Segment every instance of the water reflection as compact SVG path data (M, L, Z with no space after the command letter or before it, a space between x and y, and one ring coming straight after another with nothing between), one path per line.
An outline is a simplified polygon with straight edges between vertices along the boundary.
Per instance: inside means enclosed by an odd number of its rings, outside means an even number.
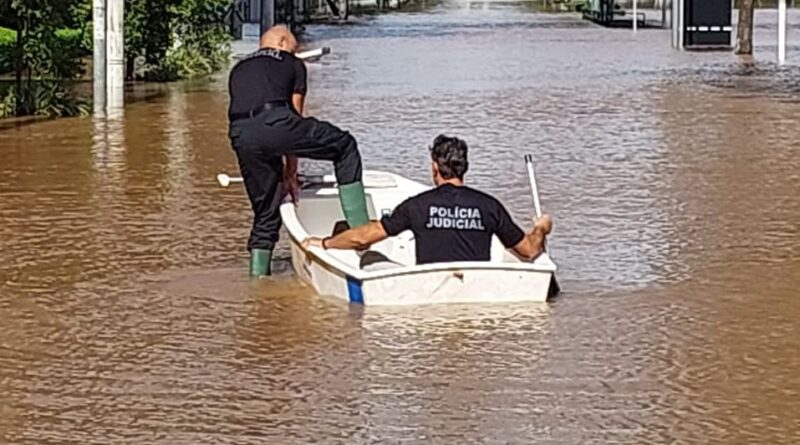
M103 115L91 117L92 125L92 155L94 162L94 167L98 176L103 177L107 174L111 175L109 183L118 184L122 174L126 169L126 161L125 156L127 148L125 142L125 120L123 119Z

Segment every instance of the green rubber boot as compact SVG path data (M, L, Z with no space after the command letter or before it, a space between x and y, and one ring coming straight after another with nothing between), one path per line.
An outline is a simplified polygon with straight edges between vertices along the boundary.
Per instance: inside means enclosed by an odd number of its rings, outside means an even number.
M363 184L360 180L356 182L339 186L339 195L342 208L346 221L351 229L367 224L369 221L365 194Z
M272 251L263 249L251 249L250 266L250 277L256 278L271 275L271 267Z

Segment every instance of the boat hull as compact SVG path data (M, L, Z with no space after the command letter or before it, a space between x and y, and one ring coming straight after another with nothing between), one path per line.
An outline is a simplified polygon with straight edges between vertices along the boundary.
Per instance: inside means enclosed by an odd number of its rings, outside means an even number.
M293 268L297 276L312 287L321 295L329 296L343 301L368 305L389 306L454 303L544 302L548 300L553 272L546 270L520 269L505 269L501 267L482 268L474 263L452 263L435 270L404 271L393 275L364 278L351 277L344 271L328 264L312 252L303 249L300 242L293 239L291 243L291 255Z
M355 303L370 305L405 305L455 303L536 302L547 301L556 266L546 253L531 262L523 262L507 251L495 236L492 247L492 262L468 262L416 265L413 233L408 231L372 246L371 250L385 258L362 269L362 254L353 251L325 250L317 247L303 248L302 241L310 236L327 236L334 225L343 218L338 201L338 193L335 186L328 183L304 191L298 206L288 203L281 206L283 220L289 234L292 263L295 273L320 294ZM373 220L390 212L405 199L428 189L420 184L390 173L366 172L365 185L370 216Z

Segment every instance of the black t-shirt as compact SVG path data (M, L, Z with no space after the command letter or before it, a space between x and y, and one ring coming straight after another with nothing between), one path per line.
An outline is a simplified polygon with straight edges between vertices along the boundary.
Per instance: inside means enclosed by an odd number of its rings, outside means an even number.
M248 112L270 101L287 101L291 103L292 94L306 94L307 88L307 72L304 62L290 53L274 49L262 49L248 56L237 63L231 72L229 80L230 104L229 114Z
M496 235L507 249L521 242L525 234L513 221L503 205L493 197L468 187L446 184L408 199L398 206L391 215L382 219L383 226L388 235L395 236L408 229L414 232L416 243L417 264L464 261L490 261L492 235Z

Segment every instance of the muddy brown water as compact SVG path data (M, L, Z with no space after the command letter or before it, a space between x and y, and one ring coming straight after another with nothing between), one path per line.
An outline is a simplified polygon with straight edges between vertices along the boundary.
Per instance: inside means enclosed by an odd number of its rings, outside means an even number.
M569 16L531 13L519 6L440 7L424 13L384 15L354 25L309 27L310 43L334 47L333 55L311 68L310 111L351 130L358 138L368 168L389 169L427 182L426 146L440 131L466 138L472 146L470 183L502 198L525 227L531 214L522 155L535 152L544 205L557 221L551 244L565 294L552 304L375 308L350 307L316 295L292 276L283 243L274 279L256 283L247 281L245 244L250 214L242 189L218 189L213 178L220 171L235 172L235 160L227 144L225 76L207 85L171 85L167 94L129 105L123 121L69 119L39 123L0 132L0 444L383 443L797 443L800 439L800 203L800 75L795 37L787 68L770 64L774 26L757 28L758 64L747 65L728 53L675 53L669 47L669 33L598 29ZM307 169L323 172L325 165L305 164Z

